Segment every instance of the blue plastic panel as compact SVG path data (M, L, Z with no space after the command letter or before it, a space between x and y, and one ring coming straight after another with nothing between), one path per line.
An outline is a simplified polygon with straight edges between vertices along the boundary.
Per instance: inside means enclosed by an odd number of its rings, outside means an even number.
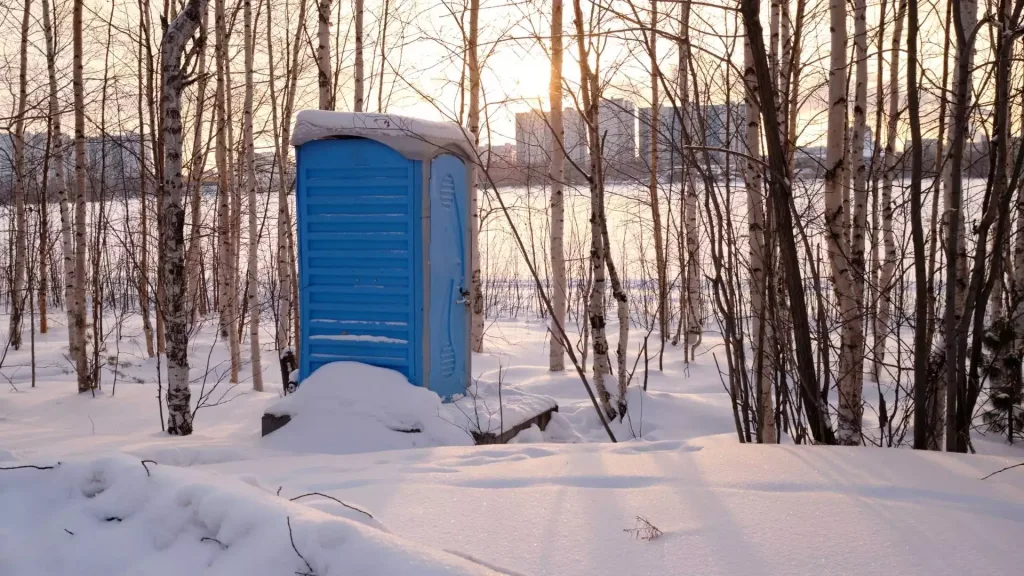
M468 341L469 319L467 299L463 294L469 287L466 274L468 255L468 204L465 166L461 160L451 155L443 155L432 160L430 167L429 205L430 209L429 253L429 284L430 304L427 310L430 353L429 388L445 398L466 391L468 372Z
M297 206L300 308L300 381L324 364L348 360L394 369L406 375L413 384L422 385L422 319L421 258L422 249L421 208L422 165L375 141L364 139L339 139L308 142L297 149Z

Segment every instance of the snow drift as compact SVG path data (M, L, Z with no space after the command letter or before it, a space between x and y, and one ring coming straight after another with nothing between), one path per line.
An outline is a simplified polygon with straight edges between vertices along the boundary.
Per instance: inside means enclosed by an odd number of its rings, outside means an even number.
M449 445L471 445L472 438L467 430L452 420L438 395L426 389L411 385L405 377L396 371L355 362L338 362L323 366L303 381L296 392L269 406L266 413L291 416L291 421L287 425L264 438L265 446L282 450L340 454Z
M49 470L27 468L0 471L0 510L4 510L0 528L0 575L17 576L144 574L149 576L210 574L248 576L293 574L334 575L475 575L495 572L462 558L414 544L352 517L363 515L349 509L344 516L334 515L291 501L243 481L131 459L126 455L60 464Z
M495 383L474 384L466 394L447 404L433 391L410 384L406 378L396 371L355 362L338 362L323 366L303 381L296 392L270 405L267 414L290 416L292 421L263 439L265 447L294 452L309 452L341 454L428 447L469 445L473 443L472 432L488 432L497 433L555 406L554 399L506 387L500 390ZM579 437L564 418L556 415L550 427L551 433L542 438L557 441L578 441Z

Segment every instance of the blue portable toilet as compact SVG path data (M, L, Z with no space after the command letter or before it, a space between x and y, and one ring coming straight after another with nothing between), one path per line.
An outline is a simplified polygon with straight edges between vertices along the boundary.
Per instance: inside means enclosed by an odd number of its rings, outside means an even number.
M392 115L314 111L299 112L292 138L297 160L297 234L299 265L300 354L299 382L323 365L338 361L356 361L400 371L414 384L425 387L446 398L465 392L470 378L470 165L476 158L468 133L455 123L428 122Z

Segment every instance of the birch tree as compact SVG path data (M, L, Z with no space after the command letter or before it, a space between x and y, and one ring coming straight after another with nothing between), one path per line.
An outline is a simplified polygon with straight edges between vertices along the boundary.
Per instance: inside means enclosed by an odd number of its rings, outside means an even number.
M25 290L26 264L26 238L28 233L25 206L25 188L26 172L24 146L24 130L27 101L27 79L29 26L31 14L31 0L24 0L20 40L19 63L18 98L13 138L13 151L14 161L12 198L14 206L14 264L12 284L12 296L9 331L10 346L15 350L20 349L22 341L22 320L24 305L27 294Z
M201 193L208 149L204 146L203 139L204 116L206 105L207 72L206 43L208 24L208 10L202 10L198 39L202 43L198 48L198 56L196 74L197 89L194 128L189 180L191 193L190 202L190 223L189 244L186 256L186 272L188 280L188 300L193 306L193 317L200 313L204 299L199 297L201 279L201 250L202 238Z
M844 156L846 125L847 46L846 7L844 0L830 0L831 55L828 92L829 102L825 181L825 219L827 243L833 283L840 307L841 335L838 381L839 400L837 442L846 445L859 445L861 440L860 423L860 387L856 385L860 379L853 376L855 342L851 331L856 311L849 260L850 245L843 221L844 193Z
M550 215L551 290L552 310L550 333L549 366L550 371L563 371L565 367L564 357L565 353L561 336L566 321L566 293L567 287L563 237L564 231L564 200L563 183L565 179L564 134L562 107L563 17L563 0L552 0L551 41L551 73L549 90L550 102L550 121L553 138L552 152L549 170L549 177L551 190Z
M330 24L331 0L319 0L318 9L318 35L317 60L318 70L319 110L334 110L334 105L331 90L331 80L330 35Z
M949 148L944 179L947 274L946 279L945 330L945 369L938 393L935 424L938 425L938 416L945 414L946 451L956 451L956 403L959 392L957 369L959 365L958 350L961 338L967 339L960 329L967 292L967 252L964 230L962 157L965 145L972 86L972 74L975 35L977 26L977 0L951 0L956 41L956 63L953 76L953 92L948 136Z
M889 73L889 90L888 115L882 184L881 188L882 238L884 249L883 263L880 270L878 311L874 328L873 369L873 378L878 383L885 354L885 343L889 328L892 299L892 284L897 262L896 240L893 228L893 207L892 194L893 182L898 176L896 171L898 158L895 153L895 147L900 110L899 69L901 39L907 0L900 0L894 21Z
M64 142L56 76L56 50L50 5L50 0L42 0L42 18L46 49L48 89L48 115L51 121L50 133L51 149L50 154L53 173L51 180L58 199L61 221L61 236L64 255L64 295L68 321L69 352L77 349L76 332L70 328L74 325L74 313L72 295L75 283L75 271L72 264L74 249L72 238L68 192L64 170ZM79 382L79 392L85 391Z
M657 59L658 0L651 0L651 29L649 39L651 98L651 111L649 121L650 140L649 159L649 196L652 224L653 241L655 250L658 302L657 309L659 332L659 368L663 368L664 344L669 331L668 314L669 316L668 297L667 264L663 239L658 188L658 152L659 134L661 130L659 115L659 65Z
M69 314L69 331L74 334L69 352L76 369L79 392L87 392L93 388L88 362L86 346L85 288L86 280L86 206L87 157L86 152L83 59L83 22L84 0L74 0L73 13L73 81L75 152L75 199L73 276L70 283L70 298L67 304L71 310ZM66 255L64 264L71 265Z
M480 259L479 236L479 208L476 165L471 168L470 179L471 241L471 350L478 353L483 351L484 319L484 303ZM467 50L469 59L470 93L468 117L468 128L473 140L473 148L475 152L479 144L480 93L481 89L479 58L478 51L479 17L479 0L470 0L470 21ZM379 81L383 85L383 72Z
M588 322L590 326L594 356L593 363L593 380L599 403L609 421L616 416L615 408L604 379L610 374L609 347L606 335L605 304L605 293L607 289L605 277L605 263L606 248L603 236L603 181L599 115L600 88L596 73L592 71L588 60L590 56L584 40L589 37L584 30L581 0L573 0L574 20L581 81L581 93L588 133L590 160L590 170L589 179L591 199L590 231L591 247L590 251L591 287L587 307Z
M765 295L767 290L766 269L765 222L762 194L763 179L760 161L760 123L759 80L754 65L754 56L750 39L744 37L744 67L745 153L743 173L747 198L750 282L752 371L753 387L758 396L758 412L761 438L763 442L774 441L776 435L774 421L774 407L771 397L771 384L772 368L766 349L770 339Z
M188 349L188 319L185 304L187 288L184 253L184 212L182 204L184 192L181 171L182 129L180 107L180 94L185 81L181 59L186 44L200 26L201 14L206 10L206 0L190 0L185 7L165 30L161 45L162 86L161 105L164 151L163 212L166 232L161 250L165 255L161 272L165 279L165 324L168 383L167 401L168 417L167 430L169 434L185 436L192 434L192 415L190 404ZM187 70L191 52L183 69Z
M251 0L243 0L243 22L245 74L245 89L243 109L243 144L245 181L248 203L247 291L250 334L250 354L253 389L262 392L264 388L262 373L259 327L260 319L260 308L258 290L258 278L257 257L259 233L258 231L255 156L253 136L253 77L254 33L252 22Z
M852 314L849 320L849 374L842 374L843 379L848 379L846 389L841 389L840 414L845 410L849 411L852 436L852 443L859 444L862 412L864 349L864 300L866 267L867 201L867 168L864 158L864 146L866 123L868 64L867 41L866 0L854 0L854 33L855 57L854 119L852 128L849 155L852 161L853 189L853 205L850 260L850 274L852 282Z
M231 368L231 382L237 382L239 358L237 329L235 322L236 292L233 282L234 256L232 225L231 178L231 167L228 160L228 138L230 119L227 109L227 74L228 70L225 4L224 0L215 0L215 50L216 72L216 116L217 120L215 160L218 174L218 195L217 229L219 269L218 283L219 324L221 337L225 339L229 347Z
M365 76L364 65L363 45L364 41L364 0L355 0L354 15L354 28L355 44L354 49L355 53L354 58L354 112L362 112L364 107L364 80Z
M682 128L680 136L682 169L680 180L682 198L680 219L683 224L680 241L680 311L679 326L682 333L684 359L692 360L694 350L700 339L699 305L700 301L700 255L697 225L698 206L697 202L698 184L691 162L693 155L685 152L689 149L695 130L694 112L690 98L690 81L692 56L690 42L690 22L691 4L683 1L680 5L680 25L678 45L678 76L677 80L678 100L680 110L679 119ZM696 339L691 345L691 339L695 335Z
M298 336L297 315L294 311L295 276L294 247L291 234L292 230L288 193L290 176L287 159L292 112L298 79L302 33L305 23L307 0L300 0L297 21L294 36L286 45L292 52L285 52L285 77L282 112L279 117L275 74L274 49L272 42L272 11L268 10L266 20L267 25L268 61L270 71L269 84L272 117L275 140L275 153L278 165L278 207L276 252L278 280L276 337L279 359L283 358L289 349L290 316L295 316L296 326L294 333ZM290 375L282 372L282 387L287 390Z

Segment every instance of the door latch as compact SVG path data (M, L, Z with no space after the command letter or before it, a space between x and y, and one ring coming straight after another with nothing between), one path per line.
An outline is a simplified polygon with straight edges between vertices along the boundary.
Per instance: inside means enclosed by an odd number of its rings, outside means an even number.
M455 302L458 304L464 304L468 306L470 302L469 298L471 294L468 290L462 289L460 287L460 298Z

